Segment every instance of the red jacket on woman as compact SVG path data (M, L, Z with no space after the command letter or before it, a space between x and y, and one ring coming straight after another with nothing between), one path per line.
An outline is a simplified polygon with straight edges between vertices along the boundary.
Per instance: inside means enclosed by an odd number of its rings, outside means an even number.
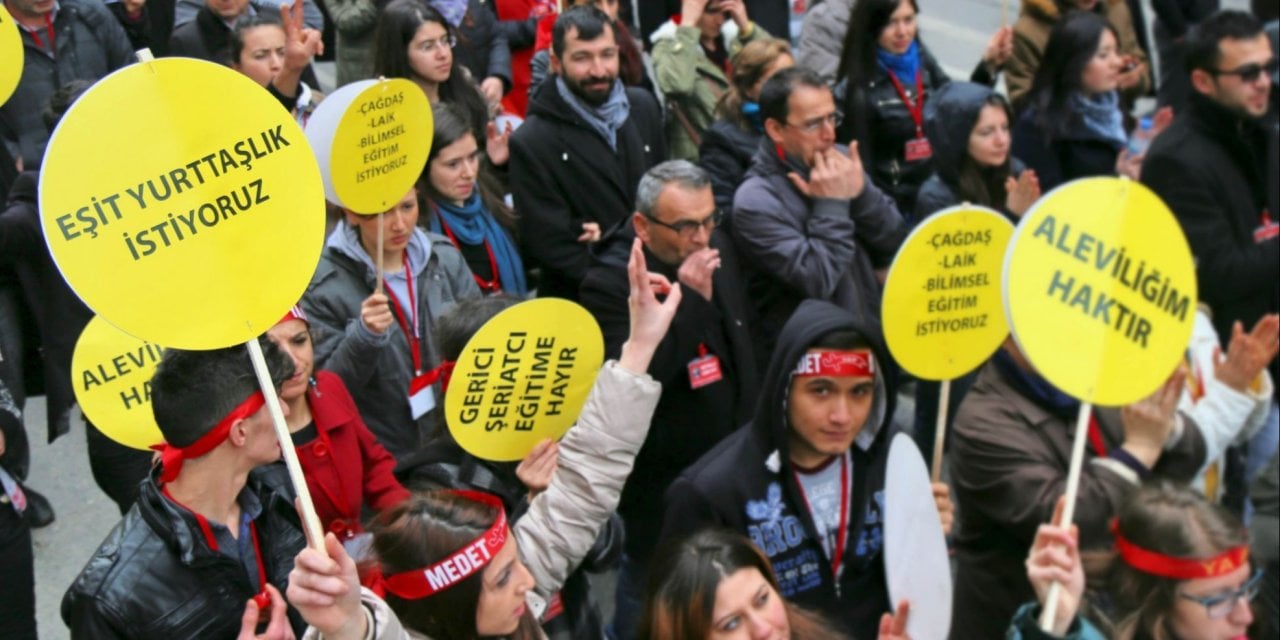
M409 493L393 476L395 461L367 428L344 384L335 374L322 370L316 372L314 385L308 390L307 397L318 436L310 442L296 448L317 513L325 530L334 532L341 541L363 530L360 524L361 507L366 504L375 511L382 511L409 497Z

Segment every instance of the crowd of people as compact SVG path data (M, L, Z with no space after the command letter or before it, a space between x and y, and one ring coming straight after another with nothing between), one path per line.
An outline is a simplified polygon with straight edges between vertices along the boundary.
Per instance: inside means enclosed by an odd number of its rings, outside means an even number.
M152 409L164 440L157 453L128 449L85 421L92 476L123 516L65 592L60 611L72 638L266 638L903 639L916 602L892 601L884 554L890 440L905 432L930 459L937 427L950 432L931 500L952 552L954 583L950 637L1196 640L1280 637L1280 481L1276 446L1280 436L1280 122L1277 118L1277 1L1254 1L1251 11L1222 10L1216 0L1155 0L1153 51L1141 1L1024 0L1014 23L994 29L978 60L940 61L926 44L914 0L445 0L3 0L26 52L17 89L0 108L0 555L0 638L36 638L33 530L54 521L54 505L25 482L31 465L25 399L46 395L49 441L72 430L71 352L91 314L62 277L45 245L37 195L42 155L59 120L93 83L135 61L134 49L219 63L254 80L304 127L324 95L315 62L333 59L338 85L376 77L409 79L430 99L434 141L416 184L377 216L317 205L329 225L319 263L303 297L260 340L325 538L307 541L262 391L244 348L166 352L150 382ZM1016 224L1050 189L1095 175L1141 181L1169 206L1194 253L1200 298L1184 363L1150 396L1127 406L1093 409L1073 521L1061 520L1079 402L1042 377L1011 337L978 369L950 384L946 423L938 425L940 385L904 373L885 345L880 306L887 269L914 225L961 202L991 208ZM486 320L532 296L577 301L601 326L605 358L577 422L560 441L543 440L519 463L480 459L453 439L443 408L455 361ZM1041 625L1051 583L1060 590L1048 629ZM606 570L617 575L613 594L592 586ZM948 76L944 64L974 69L965 82Z

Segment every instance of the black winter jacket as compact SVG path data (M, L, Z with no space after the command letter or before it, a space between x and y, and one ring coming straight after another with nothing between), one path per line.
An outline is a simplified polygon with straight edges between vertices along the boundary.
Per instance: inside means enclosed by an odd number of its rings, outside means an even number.
M699 164L710 174L716 206L726 215L732 212L733 200L738 186L742 184L763 134L743 129L730 120L718 119L704 131L699 151ZM720 225L726 228L732 222L725 217Z
M157 482L158 470L141 485L137 502L105 539L63 597L61 613L73 639L174 640L179 638L234 639L238 634L246 602L259 591L239 562L210 548L193 516L163 496ZM246 488L260 499L264 510L255 522L268 581L284 594L296 555L307 544L293 503L294 495L284 464L274 463L251 471ZM292 607L288 612L294 633L301 637L307 625Z
M8 206L0 212L0 268L13 268L21 286L23 300L34 316L42 355L44 388L47 398L47 428L49 442L69 431L71 407L76 403L71 381L71 364L76 342L93 314L72 290L58 269L47 247L37 205L38 172L29 171L19 175L10 189Z
M749 536L768 557L777 575L781 594L789 601L818 611L843 625L855 638L875 638L881 614L890 610L882 557L884 480L892 429L894 375L877 376L873 406L860 436L852 448L853 478L848 540L839 585L834 581L831 562L824 551L789 460L785 399L790 387L791 374L800 358L817 339L835 330L856 330L873 345L879 372L892 371L876 325L860 326L849 312L819 300L803 301L783 329L763 383L754 420L734 433L679 476L667 491L663 537L664 541L708 527L722 527Z
M933 171L934 161L930 158L908 162L905 157L905 144L917 136L916 124L885 70L878 66L871 80L855 83L843 79L836 92L843 95L843 112L846 118L836 138L843 143L856 138L862 162L879 188L894 199L901 212L913 212L916 192ZM937 90L952 81L924 44L920 41L920 71L926 106ZM969 79L976 83L994 85L995 77L980 62ZM912 101L918 100L914 79L902 80L903 90Z
M1045 132L1035 124L1036 110L1031 108L1021 114L1013 128L1012 152L1035 171L1043 193L1047 193L1061 184L1080 178L1115 175L1116 162L1121 146L1116 142L1083 133L1070 137L1047 137Z
M655 410L649 433L623 490L618 508L627 525L626 552L631 559L643 563L650 559L661 530L664 492L679 473L750 419L757 396L758 376L752 346L745 288L729 238L720 231L713 233L710 245L720 251L722 263L714 275L711 302L686 286L673 323L661 342L647 372L662 385L662 395ZM603 330L606 358L617 358L629 333L627 261L635 234L631 224L624 224L604 244L604 249L582 283L580 303L592 313ZM693 390L687 366L704 352L718 357L723 379ZM646 249L645 254L649 271L659 273L676 283L678 266L666 265Z
M1269 207L1270 190L1278 173L1267 149L1275 146L1276 126L1238 117L1197 92L1193 94L1188 110L1177 116L1173 124L1152 142L1142 168L1142 181L1165 201L1181 224L1196 259L1200 297L1213 311L1213 323L1223 345L1229 342L1234 321L1241 321L1248 330L1264 314L1280 312L1280 239L1276 227L1279 213ZM1274 380L1280 373L1280 360L1272 359L1270 370Z
M637 186L644 172L666 158L663 121L656 99L643 89L627 88L631 116L618 133L617 151L574 112L558 92L552 75L532 91L527 120L513 133L510 143L510 184L516 210L520 213L519 227L526 267L542 269L537 295L577 300L579 286L591 261L587 245L578 241L584 222L597 222L604 233L633 213Z
M500 26L492 5L485 0L469 0L467 14L459 28L458 46L454 50L459 62L470 71L477 84L488 77L498 77L504 82L504 90L510 89L512 80L511 61L511 49L508 38L510 30Z

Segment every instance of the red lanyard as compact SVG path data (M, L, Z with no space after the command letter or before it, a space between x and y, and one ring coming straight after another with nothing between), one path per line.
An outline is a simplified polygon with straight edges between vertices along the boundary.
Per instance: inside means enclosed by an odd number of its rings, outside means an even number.
M846 451L840 458L841 470L841 490L839 523L834 547L831 559L834 580L838 580L849 533L848 520L850 508L850 474L849 455ZM804 485L799 478L799 473L793 470L802 499L812 518L816 519L804 489Z
M489 241L485 238L483 245L487 253L491 269L492 279L487 281L478 276L473 273L473 278L483 293L495 293L501 291L499 272L495 256ZM447 224L442 216L438 216L441 227L454 246L461 250L461 245Z
M925 93L923 85L923 74L917 70L916 79L916 101L912 103L901 83L892 71L887 71L889 78L916 126L916 134L918 138L924 137L923 124L923 113L925 98Z
M1107 448L1100 429L1096 416L1091 412L1089 417L1088 432L1090 443L1095 452L1099 457L1103 457L1107 456Z
M268 611L270 606L270 597L266 590L267 579L258 537L256 531L256 524L250 519L249 526L258 572L259 591L253 598L262 612ZM199 525L208 545L212 551L218 552L219 548L216 538L208 521L204 516L190 509L177 500L168 492L165 486L162 490L163 495L176 505L192 514Z
M421 374L421 356L419 347L418 324L416 300L413 287L413 276L410 268L407 250L403 257L411 312L412 332L399 301L389 284L385 288L386 293L391 300L393 313L409 344L413 363L415 376Z
M51 13L45 15L45 23L49 36L49 46L48 50L51 56L56 56L56 35ZM45 47L43 40L39 36L38 30L30 30L29 33L39 48L44 49Z

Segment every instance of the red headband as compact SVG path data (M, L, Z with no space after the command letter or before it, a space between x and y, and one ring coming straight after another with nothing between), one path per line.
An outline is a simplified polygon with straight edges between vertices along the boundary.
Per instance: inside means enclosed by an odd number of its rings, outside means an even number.
M275 324L279 324L294 319L300 320L309 324L309 322L305 313L299 305L295 305Z
M226 440L233 424L254 414L265 404L265 399L261 391L255 391L217 424L214 428L186 447L178 448L163 442L151 448L161 452L162 466L161 482L168 483L176 479L182 467L184 460L198 458L210 452Z
M862 349L850 351L822 351L803 354L792 375L799 377L873 377L875 372L874 357L870 350Z
M1165 555L1135 545L1124 538L1119 529L1118 520L1112 519L1111 530L1114 536L1116 548L1120 558L1131 567L1141 572L1160 577L1178 580L1218 577L1234 571L1248 562L1249 551L1247 546L1234 547L1216 556L1204 559L1196 558L1184 558Z
M507 538L507 518L501 500L496 496L474 491L457 490L448 492L476 502L493 506L498 512L498 516L488 530L452 554L429 566L383 577L376 564L366 580L368 586L376 593L382 594L388 592L405 599L419 599L434 595L481 571L505 545Z

